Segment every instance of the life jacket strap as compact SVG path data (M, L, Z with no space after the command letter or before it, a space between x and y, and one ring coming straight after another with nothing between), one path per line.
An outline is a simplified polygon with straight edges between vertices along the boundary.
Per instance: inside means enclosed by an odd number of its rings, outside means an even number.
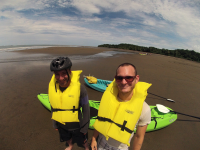
M73 108L74 109L58 109L52 108L52 112L63 111L73 111L73 114L75 111L79 111L79 108L77 109L76 110L74 105Z
M124 130L129 133L132 134L133 132L133 130L128 129L130 128L125 127L125 126L127 122L128 121L124 120L123 125L117 123L108 118L97 116L97 119L100 121L104 121L105 122L106 121L112 123L113 123L119 127L119 129L120 127L123 132Z

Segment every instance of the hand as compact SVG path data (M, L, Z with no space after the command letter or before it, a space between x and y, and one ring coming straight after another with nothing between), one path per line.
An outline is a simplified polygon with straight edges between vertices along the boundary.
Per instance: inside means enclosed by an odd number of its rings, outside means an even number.
M85 144L87 142L88 138L87 133L81 133L83 134L84 142Z
M93 150L97 150L97 143L96 139L93 138L91 144L91 149Z

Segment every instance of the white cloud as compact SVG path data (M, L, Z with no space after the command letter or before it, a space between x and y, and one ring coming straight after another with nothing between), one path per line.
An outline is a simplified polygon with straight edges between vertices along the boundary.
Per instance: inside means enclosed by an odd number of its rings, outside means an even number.
M89 14L100 13L100 9L95 5L94 6L93 1L88 1L78 0L74 0L72 4L74 6L83 13L89 15Z
M4 45L6 42L12 44L13 39L17 38L18 43L25 41L28 45L31 40L36 42L40 40L51 44L51 41L61 43L66 41L76 42L76 39L83 40L77 43L84 43L89 45L93 44L114 43L118 44L123 42L126 43L163 48L175 48L194 49L200 51L200 5L198 0L136 0L100 0L102 1L90 0L85 1L79 0L74 0L70 1L64 0L19 0L15 1L11 0L1 0L0 11L0 31L1 33L0 37L1 41L0 45ZM54 7L54 4L60 6L69 12L69 9L74 7L79 10L80 14L75 11L73 16L63 13L60 15ZM115 14L120 14L119 12L124 12L124 18L116 16L112 17L106 15L112 12L115 16L114 12L118 12ZM25 14L21 12L32 9L40 10L35 12L31 15ZM107 19L105 19L98 16L105 15ZM52 12L47 8L51 7Z
M17 10L30 9L40 9L44 8L45 4L44 3L43 4L44 0L43 1L33 0L16 0L18 1L12 0L1 0L0 10L8 8L14 8L14 10L19 11Z
M82 18L80 19L86 22L98 22L102 21L102 19L95 17L91 18Z
M200 35L200 13L193 7L185 6L180 2L175 3L173 2L166 1L165 3L160 2L156 4L159 6L155 11L155 13L161 15L165 20L176 24L176 28L177 32L180 36L186 37L189 36Z

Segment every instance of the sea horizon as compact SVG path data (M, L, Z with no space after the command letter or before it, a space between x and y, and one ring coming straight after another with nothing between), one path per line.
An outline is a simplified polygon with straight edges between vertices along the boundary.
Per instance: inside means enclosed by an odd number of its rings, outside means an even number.
M53 47L96 47L94 46L89 46L73 45L59 45L43 44L39 44L37 45L8 45L0 46L0 52L13 51L21 50L34 49L44 48Z
M89 46L71 45L10 45L8 46L0 46L0 63L18 62L25 61L39 61L42 56L44 60L49 60L53 59L51 55L51 54L30 54L19 53L16 51L21 50L19 51L24 50L40 49L52 47L90 47L97 48L93 46ZM110 50L111 51L107 51L85 56L79 55L75 54L77 55L70 56L70 59L75 60L87 60L91 59L107 57L111 57L117 54L135 54L133 53L116 51Z

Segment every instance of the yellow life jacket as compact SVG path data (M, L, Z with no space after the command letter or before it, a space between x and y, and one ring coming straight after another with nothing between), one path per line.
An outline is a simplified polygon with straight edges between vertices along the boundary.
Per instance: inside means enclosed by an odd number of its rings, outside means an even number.
M65 122L79 122L78 115L79 106L80 92L80 85L81 85L79 81L80 75L82 71L83 70L80 70L76 71L72 71L70 77L71 81L69 86L62 92L60 91L58 82L57 84L54 73L49 84L49 92L48 90L49 96L49 100L52 107L53 114L52 115L52 119L57 121L63 124L65 124Z
M143 103L146 98L147 94L147 90L151 85L151 84L143 82L138 82L133 90L133 94L132 99L126 102L119 102L117 98L118 94L118 89L115 80L107 87L107 88L103 95L101 100L97 118L93 126L99 132L105 136L108 141L109 136L110 137L122 143L126 144L130 146L129 140L131 135L140 116L143 107Z

